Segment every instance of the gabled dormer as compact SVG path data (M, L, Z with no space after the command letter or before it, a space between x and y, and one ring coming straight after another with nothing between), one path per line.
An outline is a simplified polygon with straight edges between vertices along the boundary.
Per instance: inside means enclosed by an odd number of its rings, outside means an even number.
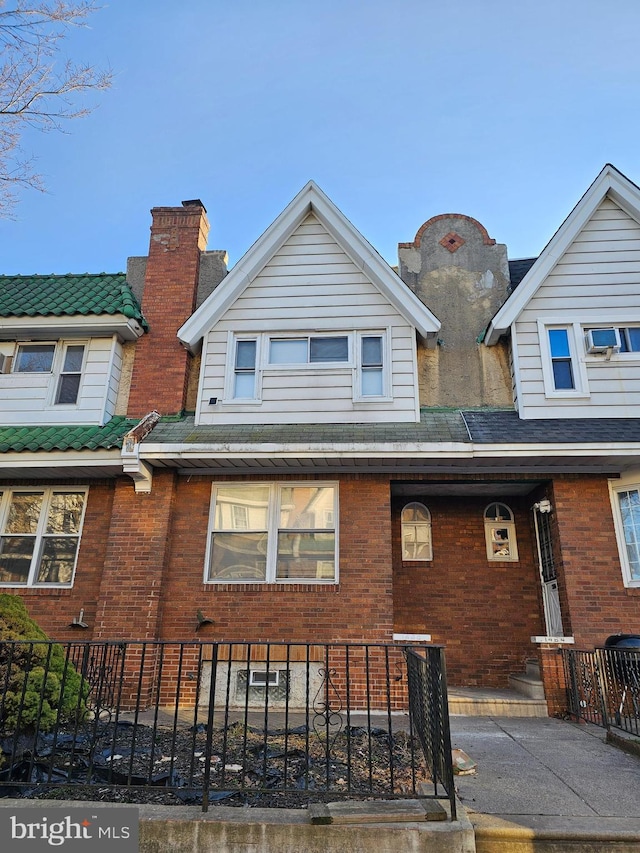
M0 424L8 426L63 425L103 425L115 414L123 362L123 346L141 337L146 326L140 307L123 274L69 275L1 276L0 282Z
M438 320L314 183L307 184L178 332L179 338L191 352L202 351L196 424L346 423L419 421L416 332L433 347L439 327Z
M516 406L521 418L548 418L637 417L640 413L640 189L612 166L607 164L489 324L484 343L491 346L508 334L511 338Z

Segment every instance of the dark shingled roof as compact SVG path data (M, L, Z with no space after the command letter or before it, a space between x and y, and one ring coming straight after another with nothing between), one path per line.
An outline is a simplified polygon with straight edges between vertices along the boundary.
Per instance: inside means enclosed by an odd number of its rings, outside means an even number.
M48 451L91 450L119 448L126 433L138 423L138 419L131 419L118 416L113 418L105 426L38 426L16 427L0 427L0 452Z
M519 443L593 443L597 444L612 443L640 442L640 419L632 418L578 418L574 419L568 418L529 420L521 420L515 411L487 411L476 410L462 412L474 442L486 444Z
M538 259L534 257L535 258L529 258L509 260L508 262L510 275L511 291L513 291L520 283L536 261Z
M138 321L143 327L147 328L140 306L127 281L125 273L101 274L62 275L0 276L0 316L9 317L34 316L57 316L119 314Z
M217 444L240 443L256 444L261 443L320 443L421 442L460 442L469 441L467 430L458 410L428 410L421 412L421 423L336 424L234 425L217 425L195 426L193 415L177 421L161 421L143 443L208 443Z

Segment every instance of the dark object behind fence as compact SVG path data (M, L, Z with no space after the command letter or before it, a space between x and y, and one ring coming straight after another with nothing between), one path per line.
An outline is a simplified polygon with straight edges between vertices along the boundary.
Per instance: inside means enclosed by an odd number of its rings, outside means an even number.
M563 650L563 657L568 706L570 713L579 718L606 728L616 728L634 735L640 735L640 635L626 635L609 636L604 647L592 651L574 650Z

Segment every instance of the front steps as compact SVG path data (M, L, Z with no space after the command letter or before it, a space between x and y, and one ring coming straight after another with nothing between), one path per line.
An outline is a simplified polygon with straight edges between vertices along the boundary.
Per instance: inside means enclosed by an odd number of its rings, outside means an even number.
M450 687L448 691L450 715L472 716L533 717L548 717L548 711L537 660L528 660L525 673L509 676L509 690L464 687L462 688Z

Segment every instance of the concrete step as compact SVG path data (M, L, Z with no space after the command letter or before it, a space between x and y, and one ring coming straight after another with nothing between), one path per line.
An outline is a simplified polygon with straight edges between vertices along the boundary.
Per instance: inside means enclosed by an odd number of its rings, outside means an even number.
M450 715L463 716L541 717L548 717L547 703L542 699L528 697L514 690L505 690L474 688L463 688L449 687L448 694Z
M544 700L545 696L543 683L538 676L525 674L514 674L509 676L509 684L512 689L526 697L537 700Z

